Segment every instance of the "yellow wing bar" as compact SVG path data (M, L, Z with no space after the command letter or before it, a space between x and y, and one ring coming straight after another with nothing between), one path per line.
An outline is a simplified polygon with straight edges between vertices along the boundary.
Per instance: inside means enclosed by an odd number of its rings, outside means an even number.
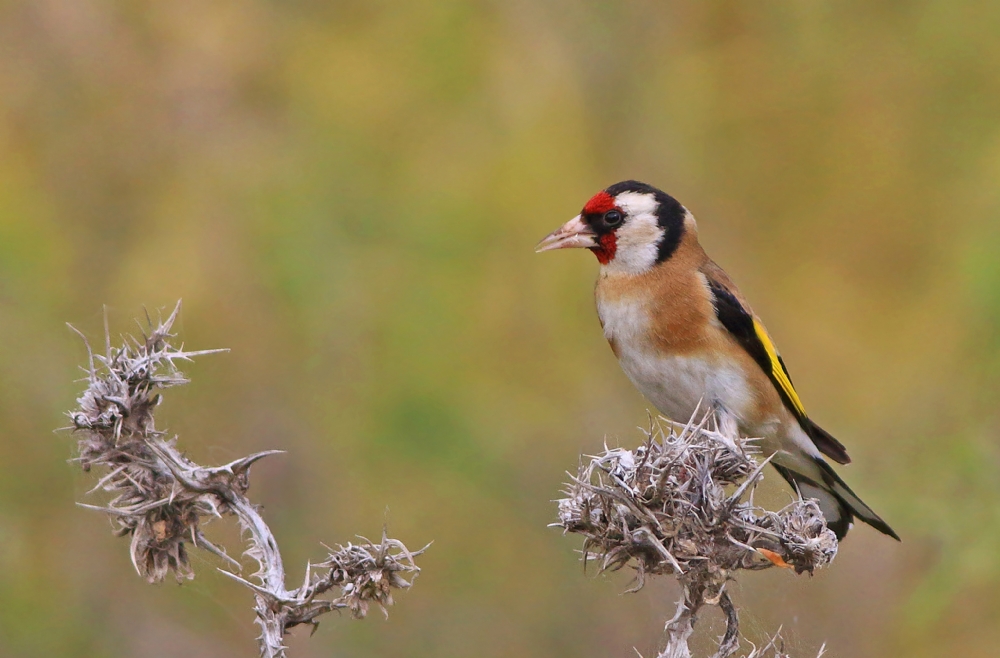
M802 417L806 417L807 415L800 399L792 384L788 375L779 359L777 351L766 330L758 320L754 317L753 325L756 335L764 347L769 357L773 378L778 384L791 402L798 414Z

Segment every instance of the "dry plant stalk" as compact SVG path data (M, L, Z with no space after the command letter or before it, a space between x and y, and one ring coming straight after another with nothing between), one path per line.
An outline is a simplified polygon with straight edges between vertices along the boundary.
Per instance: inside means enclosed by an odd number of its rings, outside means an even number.
M617 570L628 564L636 571L635 592L643 586L646 576L667 574L675 576L684 591L673 618L666 624L667 645L658 658L691 658L688 643L699 611L705 605L718 605L728 622L715 658L729 658L739 649L739 625L737 612L725 588L739 570L757 570L778 566L808 573L831 562L839 546L814 499L798 499L775 513L753 505L752 494L769 459L758 462L753 456L760 453L753 440L737 436L732 422L719 424L711 415L698 423L691 422L684 426L667 421L650 424L646 442L634 450L610 449L582 464L565 491L566 498L559 500L559 525L565 531L584 535L584 561L599 560L600 571ZM760 649L754 648L747 658L761 658L765 655L785 656L778 635Z
M302 586L287 590L282 559L275 537L247 495L250 467L261 458L283 451L272 450L254 454L221 466L203 467L191 461L176 448L176 440L155 429L153 413L161 398L157 391L189 382L177 368L177 362L227 350L188 352L171 344L171 328L180 310L180 302L167 319L154 326L150 319L141 341L127 336L120 347L113 347L105 326L106 354L95 355L87 343L89 359L87 387L70 416L78 437L78 461L85 472L97 467L103 474L91 493L101 489L112 496L105 506L80 505L108 513L117 536L130 536L130 555L136 571L150 582L160 582L171 572L178 581L194 578L188 554L188 545L209 551L229 564L233 571L218 570L254 591L261 655L270 658L285 657L283 637L287 629L299 624L318 625L317 616L332 610L348 608L354 618L364 618L372 601L384 611L393 603L392 590L409 588L420 570L413 559L427 548L412 552L401 542L383 535L379 544L365 539L329 550L327 558L315 565L307 564ZM204 536L202 526L210 520L227 515L236 516L248 544L244 554L256 561L258 568L249 580L238 575L243 566ZM336 588L336 595L323 597Z

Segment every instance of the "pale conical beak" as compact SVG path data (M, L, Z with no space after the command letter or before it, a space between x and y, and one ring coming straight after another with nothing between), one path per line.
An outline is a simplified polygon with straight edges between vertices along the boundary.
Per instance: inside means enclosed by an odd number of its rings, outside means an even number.
M598 246L596 239L596 234L591 227L581 220L581 216L578 215L540 241L535 249L536 253L558 249L569 248L592 248Z

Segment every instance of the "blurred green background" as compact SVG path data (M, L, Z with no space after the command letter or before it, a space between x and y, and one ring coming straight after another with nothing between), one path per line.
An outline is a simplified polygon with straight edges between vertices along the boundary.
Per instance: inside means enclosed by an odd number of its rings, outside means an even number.
M289 451L255 467L253 493L279 536L293 583L321 545L389 530L414 548L434 539L414 589L400 595L388 621L327 618L313 638L299 628L289 640L292 656L611 656L654 655L677 592L666 582L625 597L629 574L593 578L578 563L579 540L549 528L565 472L604 442L636 445L647 405L621 373L600 332L590 295L597 264L588 253L533 254L534 242L575 214L593 192L627 177L663 186L695 212L706 248L738 281L777 340L811 414L849 446L855 463L840 472L905 538L899 545L865 527L855 528L832 568L811 578L775 571L742 577L735 594L751 639L783 626L794 654L811 657L825 640L831 656L993 656L1000 641L1000 412L1000 5L950 0L911 2L316 2L16 0L0 3L0 656L256 656L250 594L214 572L216 560L198 556L193 583L148 586L132 572L125 540L112 537L104 517L73 506L96 481L71 466L73 436L54 432L79 392L83 346L63 325L68 320L99 340L105 303L115 332L129 331L135 315L185 300L179 329L188 348L232 348L188 367L193 384L168 393L159 418L196 460L214 464L269 447ZM234 538L231 525L208 529Z

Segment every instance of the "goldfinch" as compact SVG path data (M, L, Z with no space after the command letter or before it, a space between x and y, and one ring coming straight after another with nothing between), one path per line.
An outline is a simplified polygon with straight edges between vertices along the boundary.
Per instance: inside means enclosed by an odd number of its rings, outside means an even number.
M760 438L764 455L773 455L772 465L804 497L817 499L831 529L843 539L855 517L897 540L899 536L847 486L822 456L846 465L850 460L843 445L808 417L781 357L760 320L725 271L710 259L699 243L694 216L676 200L655 187L631 180L617 183L593 196L578 215L542 240L535 250L539 252L565 248L589 248L601 263L595 293L598 314L606 338L629 380L668 418L685 422L701 409L713 411L726 422L734 422L743 435Z

